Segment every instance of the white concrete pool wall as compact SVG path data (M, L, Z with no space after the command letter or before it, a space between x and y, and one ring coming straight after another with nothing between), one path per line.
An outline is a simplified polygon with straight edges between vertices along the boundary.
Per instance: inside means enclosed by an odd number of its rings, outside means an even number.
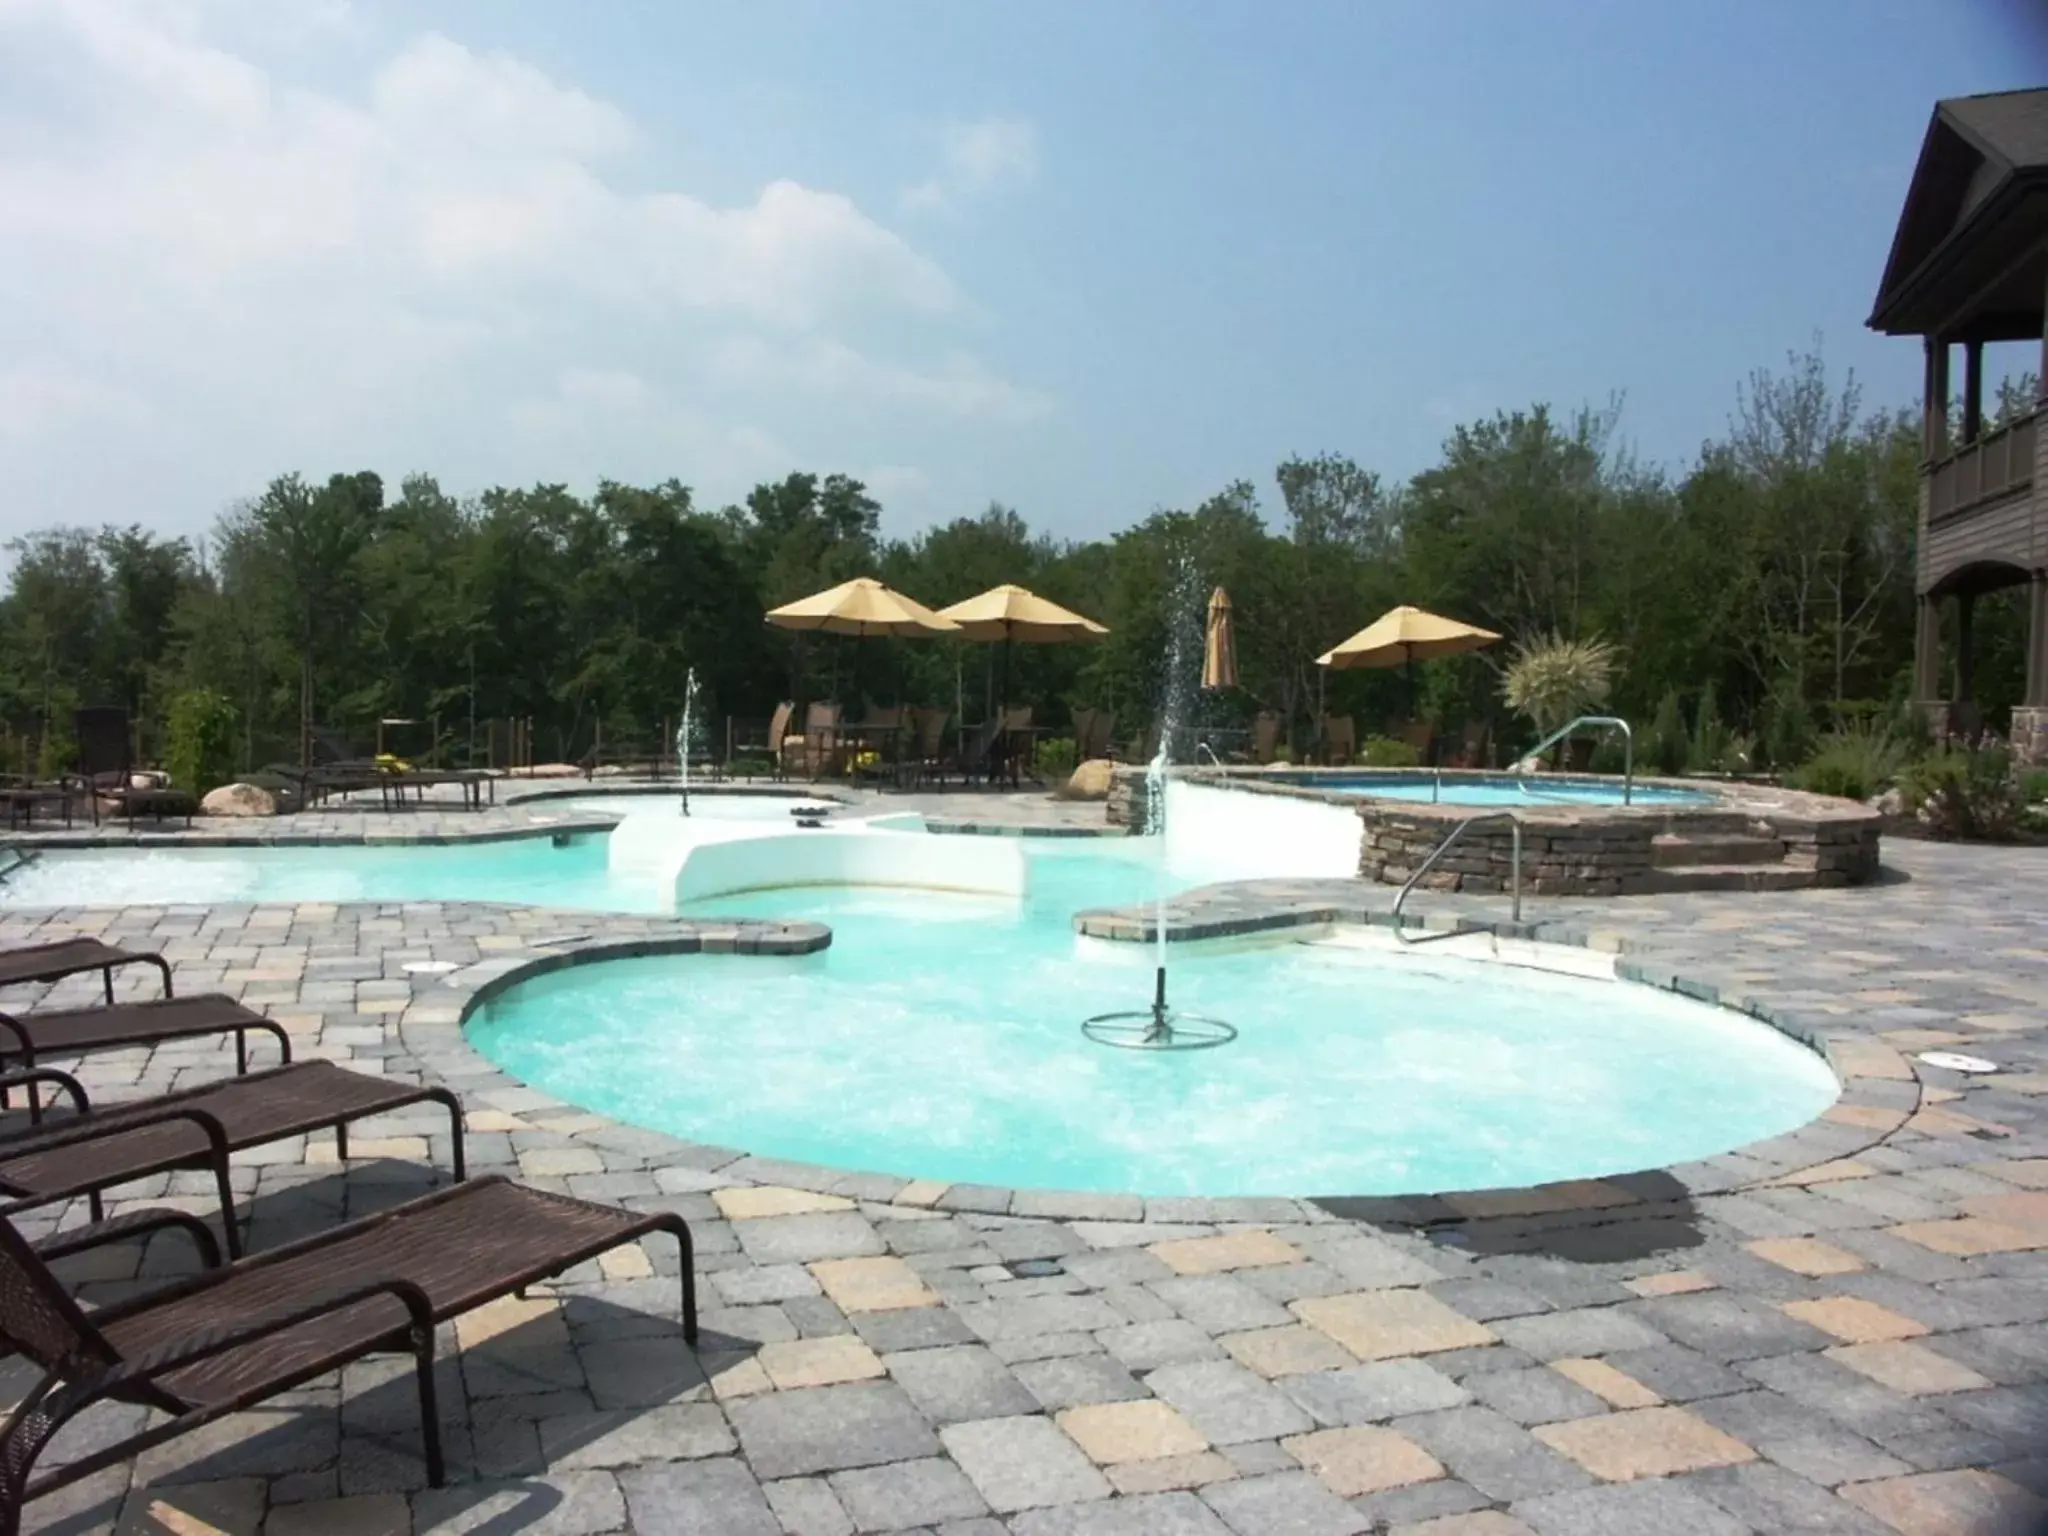
M611 873L633 881L650 881L671 892L678 903L768 889L804 886L879 886L1022 898L1028 878L1025 854L1017 839L953 838L930 835L919 813L895 813L811 827L765 827L759 822L709 820L676 816L629 816L609 833L607 861Z
M1204 881L1264 878L1352 878L1358 872L1360 821L1355 807L1302 797L1248 794L1169 778L1165 793L1164 855L1167 867L1177 876Z

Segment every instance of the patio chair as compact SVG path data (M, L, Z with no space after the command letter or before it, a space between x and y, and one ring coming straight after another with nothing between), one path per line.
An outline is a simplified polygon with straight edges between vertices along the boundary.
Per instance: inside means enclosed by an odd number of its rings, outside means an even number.
M1260 711L1255 717L1252 730L1251 759L1254 763L1263 765L1274 761L1277 757L1281 723L1279 713L1272 711Z
M84 706L73 712L77 747L77 781L90 803L95 824L100 820L100 801L109 799L131 823L138 811L148 811L159 824L166 815L182 815L188 824L198 808L198 800L187 791L163 785L137 786L128 710L122 706Z
M57 981L73 975L95 971L102 972L106 1004L113 1005L113 971L133 963L154 965L160 973L164 998L174 996L171 969L161 952L126 950L90 937L77 937L0 950L0 987Z
M794 713L794 702L785 700L777 704L761 740L734 740L728 750L731 763L752 760L765 760L769 763L771 775L776 778L782 777L782 747Z
M0 781L0 801L6 804L9 830L33 828L38 810L49 806L61 812L66 828L71 826L80 788L75 782L60 781L48 782L10 774Z
M68 1057L105 1049L158 1045L164 1042L232 1033L235 1037L238 1074L247 1072L249 1032L265 1032L277 1040L283 1062L291 1062L291 1040L282 1026L221 993L100 1005L82 1009L0 1012L0 1069L31 1068L47 1057ZM5 1088L0 1086L0 1108L7 1104Z
M230 1184L229 1161L233 1153L318 1131L334 1130L339 1157L347 1159L347 1123L430 1101L447 1109L453 1141L453 1176L458 1182L466 1176L461 1107L452 1091L351 1071L325 1059L297 1063L151 1098L95 1108L74 1076L47 1069L5 1075L0 1082L8 1087L57 1086L71 1099L74 1115L0 1136L0 1216L85 1195L93 1220L103 1219L102 1191L135 1180L182 1170L205 1170L213 1173L228 1255L240 1253L239 1231Z
M1490 730L1488 723L1482 720L1466 724L1450 765L1470 768L1487 766L1488 749Z
M1434 724L1426 720L1413 720L1396 723L1389 733L1409 746L1415 751L1418 763L1427 764L1431 761L1431 753L1436 737Z
M680 1215L642 1214L550 1193L489 1176L451 1187L88 1314L68 1295L42 1258L7 1223L0 1223L0 1332L44 1372L0 1431L0 1536L17 1536L24 1504L231 1413L242 1411L371 1354L403 1352L414 1358L428 1482L440 1487L446 1479L433 1377L436 1326L654 1232L672 1235L681 1249L682 1325L686 1342L698 1339L691 1237ZM32 1475L37 1457L66 1422L101 1401L140 1405L168 1416L124 1437L103 1442L40 1477Z
M1321 723L1319 755L1325 765L1342 765L1351 763L1357 753L1354 717L1324 715Z
M784 737L782 760L786 771L790 758L794 755L808 779L815 781L835 765L838 753L841 706L835 702L813 702L807 706L803 734Z
M1119 754L1112 742L1116 718L1113 711L1087 708L1075 711L1073 716L1077 763L1101 759L1115 759Z
M942 776L945 765L943 741L945 729L951 717L950 710L932 707L911 709L910 736L905 763L906 774L914 785L921 785L929 779Z
M949 771L960 776L963 786L970 783L976 775L990 776L991 761L1003 728L1003 720L1000 713L960 738L948 767Z

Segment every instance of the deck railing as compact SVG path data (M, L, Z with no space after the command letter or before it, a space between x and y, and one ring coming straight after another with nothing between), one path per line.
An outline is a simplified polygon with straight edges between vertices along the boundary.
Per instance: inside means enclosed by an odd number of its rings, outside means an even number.
M2026 489L2032 484L2037 426L2045 411L2038 406L2034 412L2016 419L1937 461L1930 469L1930 521L1936 522L1965 513L1979 505Z

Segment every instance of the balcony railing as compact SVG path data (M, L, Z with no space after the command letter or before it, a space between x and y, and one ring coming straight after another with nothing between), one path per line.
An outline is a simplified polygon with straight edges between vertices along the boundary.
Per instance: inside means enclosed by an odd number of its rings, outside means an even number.
M1984 503L2028 489L2033 479L2037 425L2048 410L2038 406L2035 411L1981 436L1977 442L1960 448L1930 467L1930 521L1936 522L1965 513Z

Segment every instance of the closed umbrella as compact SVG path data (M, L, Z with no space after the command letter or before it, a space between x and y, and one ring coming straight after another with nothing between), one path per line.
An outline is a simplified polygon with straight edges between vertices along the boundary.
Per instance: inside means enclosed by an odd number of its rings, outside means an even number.
M1231 601L1226 590L1219 585L1213 591L1208 603L1201 688L1212 691L1236 688L1238 675Z

